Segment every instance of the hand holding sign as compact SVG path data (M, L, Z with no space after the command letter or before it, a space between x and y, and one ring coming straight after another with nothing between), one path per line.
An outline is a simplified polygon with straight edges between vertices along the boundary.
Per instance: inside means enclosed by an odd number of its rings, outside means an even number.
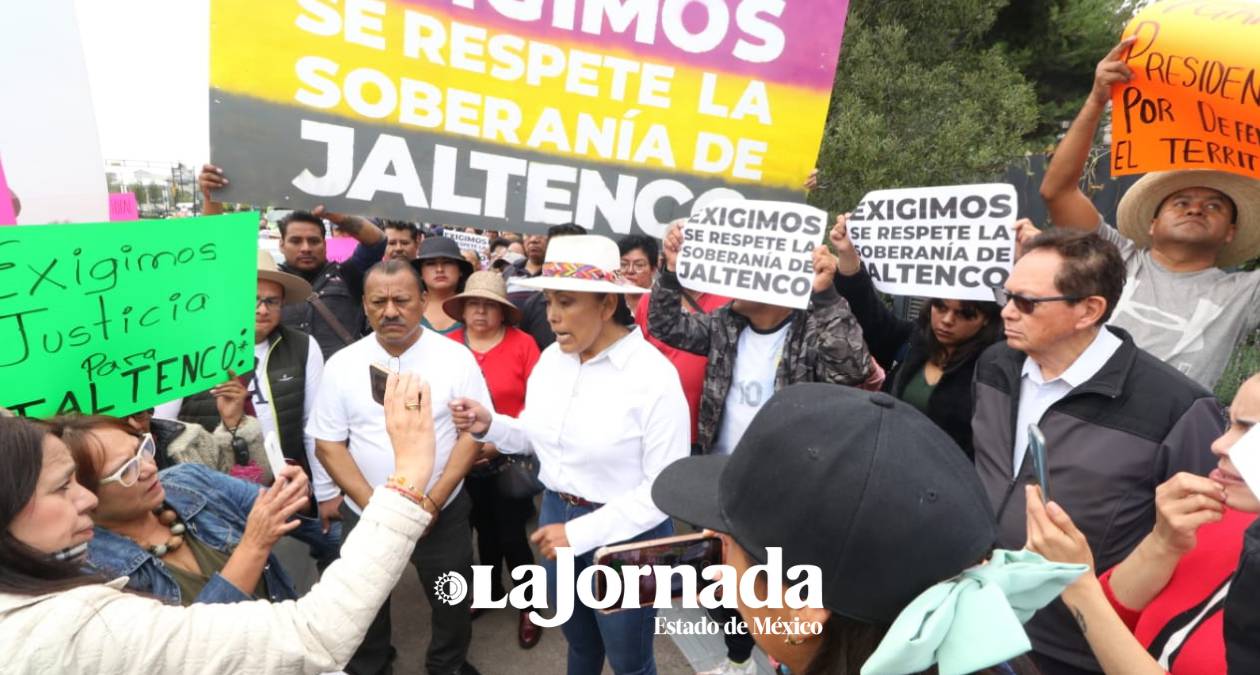
M246 389L237 379L235 372L229 369L228 374L230 380L211 389L210 393L214 396L218 412L225 427L233 430L239 426L244 416L244 402L249 393Z
M812 264L814 271L813 292L820 293L831 287L837 270L837 259L823 244L815 247L812 256Z
M677 259L683 244L683 240L682 227L685 222L682 218L673 222L667 232L663 241L662 249L665 257L665 268L672 273L676 270Z
M216 166L209 164L204 164L198 177L198 185L204 196L207 201L215 201L211 193L216 190L226 187L230 182L226 177L222 169Z
M1129 49L1136 40L1136 36L1130 36L1119 43L1100 61L1096 68L1094 81L1090 96L1091 101L1100 106L1105 106L1107 102L1111 100L1114 85L1130 82L1134 74L1124 60Z
M860 272L861 260L851 239L848 234L847 219L850 214L837 214L835 223L829 235L829 239L837 255L838 271L842 276L851 276Z

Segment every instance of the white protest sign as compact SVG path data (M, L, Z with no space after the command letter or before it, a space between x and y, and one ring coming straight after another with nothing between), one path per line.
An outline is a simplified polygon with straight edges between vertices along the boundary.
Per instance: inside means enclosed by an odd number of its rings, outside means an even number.
M821 242L826 224L826 213L810 206L785 202L729 199L716 200L696 209L683 226L684 242L676 263L676 271L683 286L693 290L799 309L807 308L813 285L812 250Z
M864 197L848 218L848 232L875 287L884 293L965 300L993 301L991 287L1004 285L1013 265L1017 199L1014 187L1008 184L969 185L873 191Z
M489 238L485 236L453 230L443 230L443 236L454 240L461 251L470 250L477 252L480 256L489 250Z
M1260 494L1260 424L1253 427L1229 449L1229 459L1249 488L1255 493Z

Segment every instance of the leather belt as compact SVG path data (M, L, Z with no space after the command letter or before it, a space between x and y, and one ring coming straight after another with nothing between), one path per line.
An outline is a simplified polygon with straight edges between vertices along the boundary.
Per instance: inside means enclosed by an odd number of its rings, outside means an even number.
M597 509L601 508L605 504L595 503L580 497L566 493L560 492L555 492L555 494L568 504L573 506Z

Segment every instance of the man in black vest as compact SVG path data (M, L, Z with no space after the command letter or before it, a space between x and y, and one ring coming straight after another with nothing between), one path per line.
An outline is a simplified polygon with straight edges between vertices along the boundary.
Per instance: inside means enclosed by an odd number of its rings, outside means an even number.
M255 367L252 373L243 377L249 392L246 412L258 419L264 435L275 433L286 459L303 467L314 488L320 516L318 525L327 545L312 549L312 555L322 568L336 558L340 540L338 509L341 503L340 490L314 456L314 440L303 432L322 373L324 361L316 342L311 336L280 323L282 306L301 303L311 292L311 286L300 277L280 271L269 253L259 250L255 317ZM209 430L221 423L213 389L185 398L180 406L179 420L197 423ZM315 520L306 520L301 527L316 528Z
M293 211L282 219L279 224L282 239L280 249L286 260L279 269L307 280L312 292L286 303L283 313L283 325L304 331L314 337L325 359L369 332L362 309L363 273L385 255L387 240L381 229L364 217L328 212L320 205L311 212ZM340 263L327 260L325 219L361 243L350 258ZM198 181L205 199L205 215L215 215L223 212L222 204L214 200L211 193L228 183L223 170L211 165L204 165Z

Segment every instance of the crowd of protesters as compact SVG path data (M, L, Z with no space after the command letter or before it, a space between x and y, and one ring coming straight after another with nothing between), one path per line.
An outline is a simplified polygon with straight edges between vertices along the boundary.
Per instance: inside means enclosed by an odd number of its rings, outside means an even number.
M1126 40L1099 62L1092 92L1054 155L1041 188L1051 222L1019 222L1016 262L991 302L929 296L916 317L898 316L875 290L841 215L810 256L813 281L807 309L694 292L676 274L685 223L670 224L661 240L635 233L616 241L568 223L543 234L483 231L484 248L471 250L433 226L329 212L319 205L279 221L281 264L258 252L254 367L206 391L125 417L0 418L0 647L21 672L390 672L401 657L391 644L390 591L410 561L423 583L432 620L423 669L432 674L474 674L472 594L451 604L441 594L441 575L489 565L494 602L539 555L554 599L557 550L571 548L577 575L600 546L661 538L681 522L721 534L728 563L741 574L779 546L786 562L823 569L822 606L791 617L824 625L822 634L725 633L725 656L707 674L753 673L758 645L786 673L949 673L1260 673L1260 503L1230 453L1260 418L1260 374L1246 381L1227 410L1211 393L1236 345L1260 325L1260 273L1232 269L1260 254L1260 180L1214 171L1148 173L1124 194L1113 228L1078 187L1113 84L1127 81ZM655 673L654 608L605 613L579 606L561 628L571 675ZM323 578L303 596L272 549L287 534L305 543ZM223 211L215 196L232 168L206 165L199 176L209 215ZM740 602L738 609L711 610L716 621L788 616ZM525 651L538 645L544 630L520 610L516 641ZM348 259L330 261L326 242L332 228L357 240ZM267 437L274 437L288 465L276 472L266 459ZM388 372L383 403L375 398L373 368ZM1035 466L1032 435L1045 445L1044 466Z

